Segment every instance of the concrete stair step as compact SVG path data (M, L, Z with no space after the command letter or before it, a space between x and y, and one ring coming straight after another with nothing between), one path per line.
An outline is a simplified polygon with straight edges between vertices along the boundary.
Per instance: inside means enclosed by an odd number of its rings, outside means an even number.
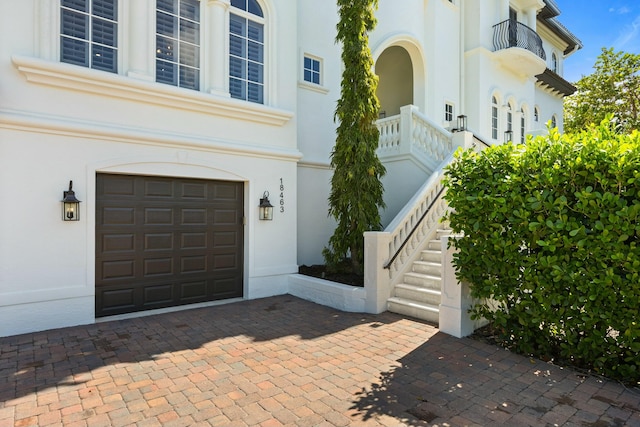
M409 272L404 274L403 279L404 279L404 283L439 290L441 289L441 277L439 276L425 274L413 272Z
M423 261L414 261L412 269L414 272L428 275L441 277L442 267L441 262Z
M394 295L395 297L420 303L432 305L438 307L441 301L441 291L435 289L403 283L404 284L399 284L394 287Z
M441 250L437 250L427 249L422 251L421 250L421 254L420 258L422 261L433 262L441 263L442 258L442 254Z
M392 312L438 324L439 320L439 310L438 306L412 301L397 297L393 297L388 300L388 310Z

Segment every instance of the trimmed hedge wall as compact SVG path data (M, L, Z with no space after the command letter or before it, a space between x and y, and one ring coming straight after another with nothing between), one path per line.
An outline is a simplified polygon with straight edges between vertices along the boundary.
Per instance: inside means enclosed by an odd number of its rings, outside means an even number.
M525 146L510 144L490 147L479 155L468 150L457 152L457 161L448 168L446 199L454 211L447 217L453 230L465 236L452 242L458 251L454 258L458 279L470 283L473 298L494 300L494 304L479 304L472 308L473 318L484 316L499 330L512 348L519 352L544 358L564 361L632 384L640 382L640 319L638 313L640 302L640 134L618 135L606 120L600 126L572 135L561 135L553 128L547 136L529 140Z

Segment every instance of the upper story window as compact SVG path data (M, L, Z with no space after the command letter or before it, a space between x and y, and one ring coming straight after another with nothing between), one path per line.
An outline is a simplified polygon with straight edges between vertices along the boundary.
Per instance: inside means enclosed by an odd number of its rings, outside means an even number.
M264 103L264 25L263 12L256 0L232 0L229 29L229 88L231 97L258 103Z
M117 0L61 0L61 11L60 60L64 62L110 72L117 73L117 21L118 17Z
M557 119L556 115L552 115L551 120L551 126L552 128L556 128L557 126Z
M303 64L303 79L304 81L316 84L321 84L321 79L320 64L320 60L313 58L305 54Z
M534 120L535 122L539 122L539 111L538 107L535 107L534 110Z
M525 129L526 122L525 121L525 113L524 109L521 109L520 114L521 112L520 123L520 141L523 145L524 144L526 140Z
M551 70L556 73L558 72L558 61L556 53L552 53L551 62Z
M498 138L498 102L495 96L492 97L491 120L491 127L492 139L495 139L494 140Z
M452 122L454 117L454 106L452 103L446 102L444 108L444 118L446 122Z
M156 81L176 86L197 90L200 86L200 2L196 0L157 0L156 5Z
M507 106L507 115L506 119L507 123L507 131L512 131L513 129L513 112L512 107L510 103L508 103Z

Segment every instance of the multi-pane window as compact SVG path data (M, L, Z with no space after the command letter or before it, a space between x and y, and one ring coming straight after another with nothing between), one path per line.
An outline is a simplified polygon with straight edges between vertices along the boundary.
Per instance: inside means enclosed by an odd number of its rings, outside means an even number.
M189 89L200 90L200 2L196 0L157 0L156 5L156 81Z
M552 53L551 68L552 71L557 73L558 71L558 61L557 57L555 53Z
M444 110L444 118L446 122L451 122L453 121L454 113L454 108L453 104L449 103L445 103Z
M64 62L110 72L117 72L117 21L118 17L117 0L61 0L61 35L60 60Z
M520 141L523 145L524 144L526 139L525 130L525 113L524 109L521 109L520 126Z
M263 12L256 0L231 0L232 11L230 15L229 40L229 88L231 97L264 104L264 35Z
M303 77L304 81L310 82L316 84L320 85L320 61L311 57L305 55L304 57L303 72L304 76Z
M556 128L557 126L557 120L556 115L552 115L551 120L551 126L552 128Z
M508 107L507 112L506 123L507 127L506 130L508 131L512 131L513 129L513 114L511 104L508 104L507 109Z
M498 138L498 103L496 97L492 97L491 121L492 139L494 139L494 140Z
M539 122L539 111L538 107L535 107L534 110L534 120L535 122Z

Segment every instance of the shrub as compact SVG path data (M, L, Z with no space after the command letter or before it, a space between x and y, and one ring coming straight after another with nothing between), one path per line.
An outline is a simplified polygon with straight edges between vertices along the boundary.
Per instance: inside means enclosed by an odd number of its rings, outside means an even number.
M454 260L458 278L469 283L473 297L494 302L477 304L472 309L473 318L484 316L498 328L511 347L520 352L546 358L563 360L614 378L634 382L640 381L640 321L638 314L640 297L640 134L617 135L607 119L597 126L573 135L561 135L551 128L548 136L531 139L524 145L508 144L489 148L480 154L469 151L457 152L457 160L448 169L446 200L454 211L447 217L453 230L465 236L452 242L457 250Z

